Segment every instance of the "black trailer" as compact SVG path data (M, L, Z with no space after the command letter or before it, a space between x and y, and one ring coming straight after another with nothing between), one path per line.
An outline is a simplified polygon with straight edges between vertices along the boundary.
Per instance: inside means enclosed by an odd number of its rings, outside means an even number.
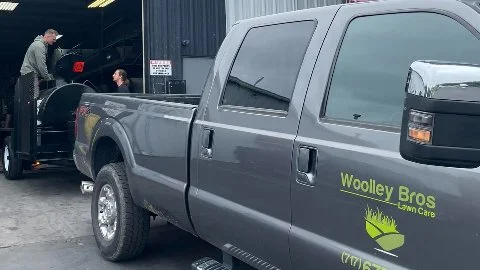
M25 170L31 170L40 164L67 166L74 167L73 158L73 147L75 140L75 113L82 94L88 92L95 92L92 88L84 84L74 83L70 80L76 73L83 72L84 62L81 55L73 53L62 56L55 65L55 80L39 82L36 76L33 72L19 77L15 89L14 105L13 128L4 128L0 130L0 135L3 140L3 168L5 177L11 180L20 178Z

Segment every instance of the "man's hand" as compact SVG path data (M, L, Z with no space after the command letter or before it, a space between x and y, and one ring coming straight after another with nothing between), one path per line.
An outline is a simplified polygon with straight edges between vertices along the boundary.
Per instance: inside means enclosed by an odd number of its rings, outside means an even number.
M44 78L43 76L39 81L46 81L55 80L54 76L52 74L48 74L48 77Z

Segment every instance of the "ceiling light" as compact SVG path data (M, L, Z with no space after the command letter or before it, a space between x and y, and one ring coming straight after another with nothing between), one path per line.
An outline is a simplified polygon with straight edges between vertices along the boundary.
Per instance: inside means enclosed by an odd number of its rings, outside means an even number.
M104 7L110 4L116 0L107 0L107 1L103 3L98 7Z
M0 2L0 11L12 11L16 8L19 3L7 2Z
M90 8L95 8L97 7L105 1L107 0L97 0L93 2L87 7Z
M93 2L89 5L88 4L88 8L100 8L98 7L102 8L114 2L116 0L96 0Z

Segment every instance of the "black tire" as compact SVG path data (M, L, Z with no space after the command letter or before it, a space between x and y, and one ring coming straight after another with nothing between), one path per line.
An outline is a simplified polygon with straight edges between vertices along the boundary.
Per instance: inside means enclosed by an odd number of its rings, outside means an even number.
M124 165L123 163L108 164L104 166L97 175L92 196L91 213L94 235L98 246L103 257L111 261L118 261L131 259L140 255L143 251L147 242L150 229L150 217L149 212L135 205L131 196ZM111 239L104 237L101 231L98 218L99 214L99 204L100 194L103 194L102 189L104 188L113 190L114 196L116 203L116 224L111 227L116 229Z
M2 165L4 173L5 178L9 180L13 180L17 179L21 177L23 173L23 161L17 158L14 154L12 150L12 146L11 137L9 136L5 138L2 153Z

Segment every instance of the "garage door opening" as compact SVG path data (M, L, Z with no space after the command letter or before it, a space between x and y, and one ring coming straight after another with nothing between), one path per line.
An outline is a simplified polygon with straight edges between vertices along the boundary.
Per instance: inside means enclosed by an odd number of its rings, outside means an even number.
M49 46L47 56L47 65L50 73L55 74L55 62L64 54L79 54L86 60L82 72L71 79L76 82L92 84L98 92L116 92L116 86L112 81L112 74L117 68L125 69L130 77L134 80L141 80L143 75L142 24L142 12L141 1L122 0L9 0L11 3L0 4L0 34L3 38L0 42L0 83L3 97L9 94L4 89L8 88L9 78L20 76L20 69L26 51L28 47L38 35L43 35L46 29L56 29L61 36L53 46ZM142 92L144 89L134 89L135 92Z

